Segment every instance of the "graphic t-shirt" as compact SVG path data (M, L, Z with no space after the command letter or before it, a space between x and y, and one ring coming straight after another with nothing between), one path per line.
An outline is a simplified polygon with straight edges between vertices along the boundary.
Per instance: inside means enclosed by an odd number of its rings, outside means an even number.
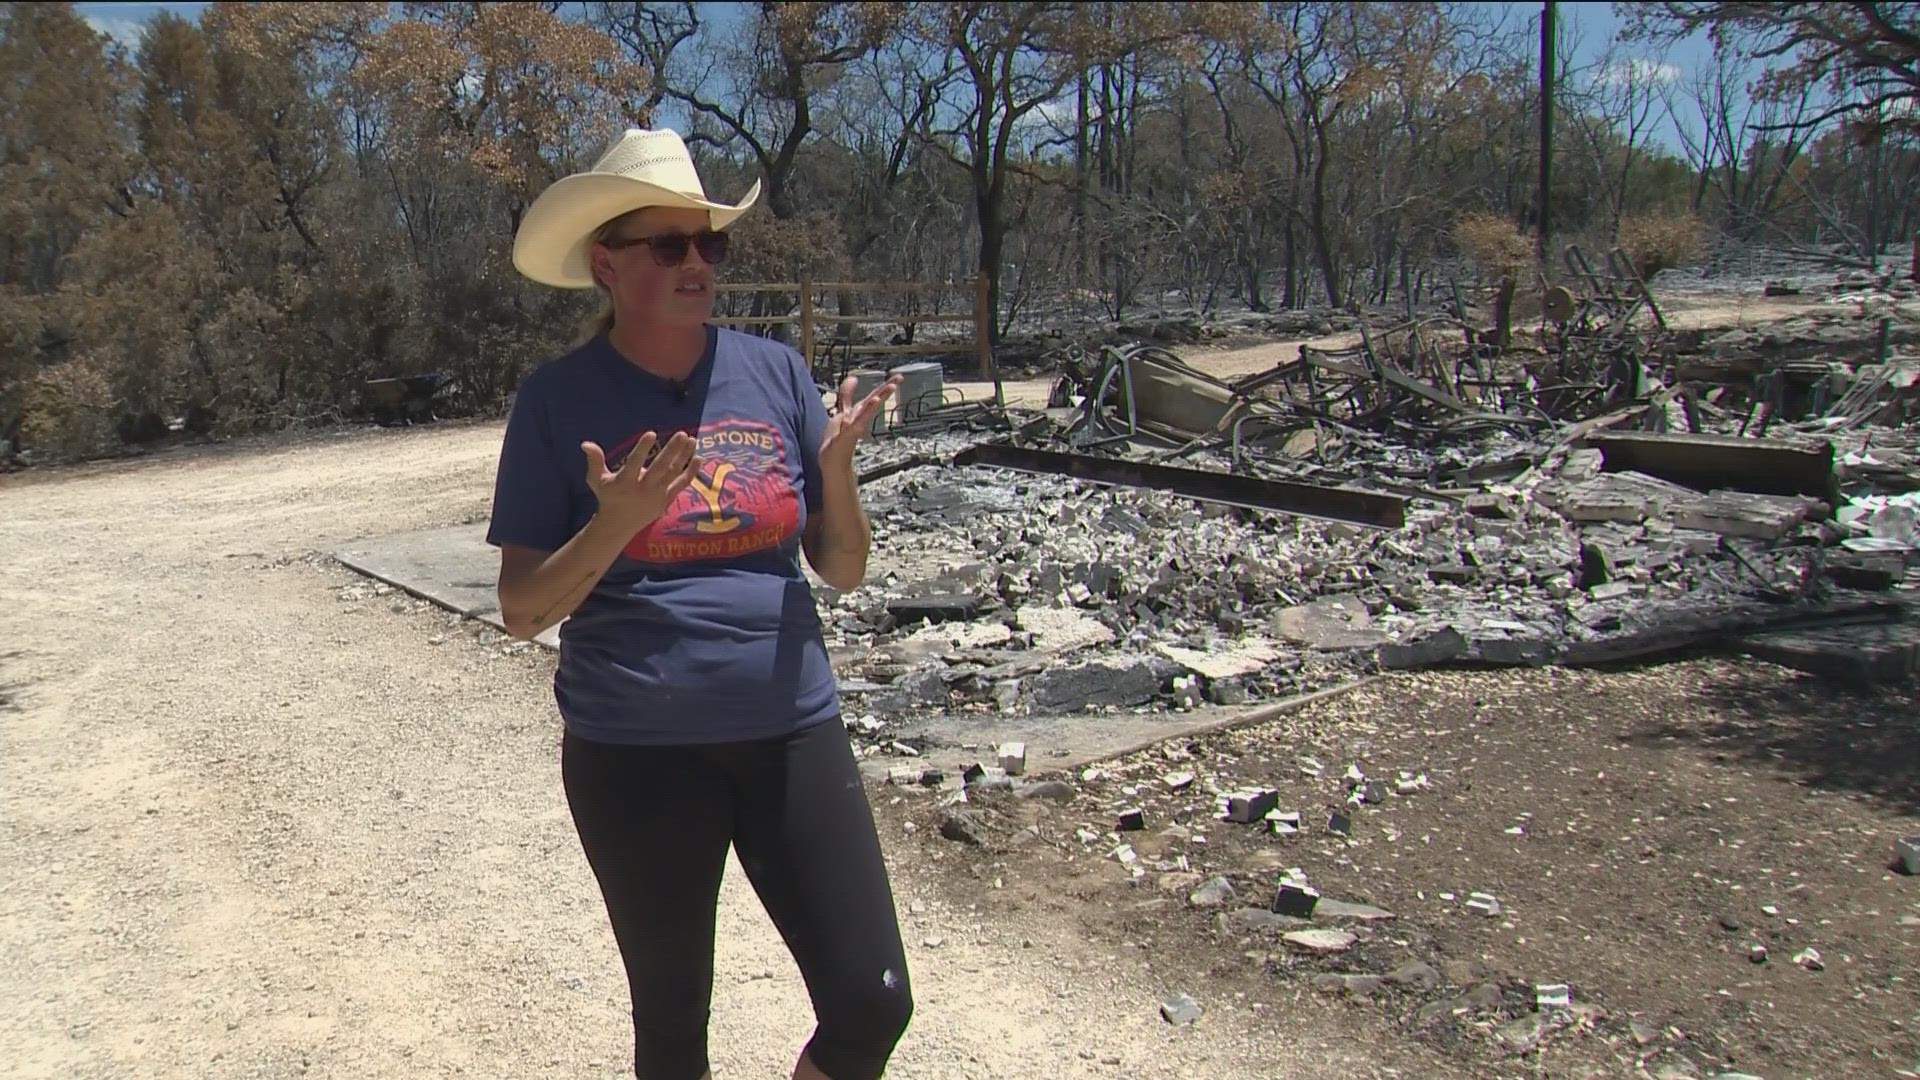
M661 445L678 430L695 437L701 472L659 518L635 536L582 604L560 627L560 659L554 682L558 707L570 731L585 739L635 744L724 742L784 735L838 715L838 698L811 590L800 566L800 533L819 504L818 449L828 417L800 354L782 344L732 331L708 328L708 349L686 383L678 385L635 367L601 335L565 356L542 365L523 381L506 424L487 542L555 551L590 521L598 505L586 478L585 441L598 444L616 471L644 432L654 431Z

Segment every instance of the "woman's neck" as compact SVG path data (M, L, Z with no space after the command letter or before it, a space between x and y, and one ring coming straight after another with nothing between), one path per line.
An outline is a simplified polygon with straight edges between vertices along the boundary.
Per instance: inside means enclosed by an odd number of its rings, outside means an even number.
M708 333L705 324L662 330L656 330L630 323L616 323L608 333L609 342L628 362L649 373L670 380L684 379L697 367L706 350Z

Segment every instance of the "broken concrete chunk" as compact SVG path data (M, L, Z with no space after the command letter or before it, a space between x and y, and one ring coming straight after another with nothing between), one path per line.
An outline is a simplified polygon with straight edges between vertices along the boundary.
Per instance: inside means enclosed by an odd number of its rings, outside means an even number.
M1162 642L1154 644L1154 651L1166 659L1209 680L1225 680L1256 674L1281 658L1282 654L1272 643L1258 638L1248 638L1224 649L1204 652Z
M1153 700L1173 675L1180 673L1177 665L1162 657L1139 657L1124 659L1100 660L1073 667L1050 667L1031 678L1028 690L1038 708L1076 713L1091 707L1140 705Z
M1189 994L1178 993L1161 1004L1161 1014L1167 1022L1176 1026L1182 1026L1197 1022L1203 1014L1203 1009Z
M997 680L993 685L992 694L996 708L1003 713L1013 712L1017 707L1020 699L1022 684L1019 679Z
M1260 789L1229 792L1220 796L1218 802L1224 819L1235 823L1250 823L1258 821L1265 817L1277 807L1279 795L1278 790Z
M1636 523L1649 516L1662 516L1672 507L1683 506L1699 500L1701 496L1691 489L1641 473L1627 471L1606 474L1580 484L1564 492L1558 509L1562 515L1575 522L1615 522Z
M1025 773L1027 752L1025 742L1006 742L997 747L996 755L1000 769L1010 776L1019 776Z
M1168 774L1161 779L1163 783L1170 791L1182 791L1192 786L1196 781L1195 773L1182 771Z
M1173 678L1171 704L1175 709L1191 710L1200 707L1202 697L1196 676L1181 675Z
M1630 583L1623 581L1609 581L1589 589L1589 595L1593 601L1605 601L1623 598L1633 593L1633 588Z
M940 825L940 834L948 840L976 846L984 845L989 831L986 818L980 811L964 808L955 807L945 810Z
M1305 951L1320 955L1328 955L1344 952L1351 948L1357 939L1355 935L1346 931L1323 929L1308 929L1288 932L1282 935L1283 941Z
M1536 984L1535 989L1536 1006L1541 1009L1570 1007L1572 1003L1570 989L1566 984L1559 983L1551 984Z
M1217 876L1206 881L1188 895L1189 903L1195 907L1222 907L1235 896L1235 891L1232 885L1226 878Z
M1284 880L1280 883L1272 908L1275 914L1304 919L1312 916L1320 900L1320 893L1303 882L1291 880Z
M1244 683L1237 679L1219 679L1209 680L1205 689L1205 696L1210 703L1219 706L1236 706L1246 704L1249 699L1249 693Z
M1114 639L1114 631L1096 619L1062 607L1029 606L1014 610L1014 625L1033 635L1033 649L1059 655L1106 644Z
M1408 670L1438 665L1466 656L1469 646L1464 636L1450 626L1426 632L1417 637L1378 647L1375 658L1381 668L1387 670Z
M1805 519L1817 504L1812 500L1800 497L1761 495L1728 491L1715 491L1705 498L1676 510L1672 519L1677 526L1725 535L1768 540L1779 539Z
M1389 635L1373 626L1371 614L1358 600L1350 597L1345 599L1326 599L1283 609L1274 616L1272 623L1274 632L1287 641L1321 651L1336 651L1377 646L1389 642Z
M963 787L978 791L1011 790L1013 786L1012 780L1003 769L996 767L983 767L976 765L963 774ZM968 774L973 774L970 779Z
M1490 917L1497 917L1503 912L1498 900L1490 894L1479 892L1472 892L1466 905L1468 909Z
M1513 515L1511 507L1504 496L1491 492L1478 492L1468 495L1463 507L1470 516L1483 519L1510 519Z
M959 650L988 648L1008 643L1013 632L1003 623L991 621L973 622L941 622L922 626L903 638L886 646L885 651L905 663L915 663Z
M1899 838L1895 843L1895 865L1899 872L1906 875L1920 875L1920 834Z
M1302 815L1297 811L1285 812L1277 810L1270 811L1264 819L1269 822L1271 830L1275 835L1290 835L1297 834L1302 827Z

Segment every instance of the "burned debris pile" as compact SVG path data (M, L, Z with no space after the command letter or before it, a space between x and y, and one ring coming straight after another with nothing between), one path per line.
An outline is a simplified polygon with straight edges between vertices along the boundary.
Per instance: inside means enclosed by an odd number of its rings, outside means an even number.
M1673 330L1644 284L1584 267L1569 287L1548 295L1538 345L1497 347L1489 333L1448 315L1377 328L1361 322L1352 348L1309 348L1266 372L1222 380L1150 342L1070 352L1044 410L1009 410L994 434L974 417L943 427L930 409L905 433L869 441L861 463L879 548L906 561L891 577L830 601L830 634L852 715L877 736L900 714L942 710L1055 714L1241 704L1309 690L1364 672L1449 665L1592 664L1692 647L1734 648L1831 675L1910 677L1920 656L1920 616L1911 615L1920 489L1920 439L1910 421L1920 409L1920 320L1895 308L1863 329L1838 312L1816 326L1822 346Z

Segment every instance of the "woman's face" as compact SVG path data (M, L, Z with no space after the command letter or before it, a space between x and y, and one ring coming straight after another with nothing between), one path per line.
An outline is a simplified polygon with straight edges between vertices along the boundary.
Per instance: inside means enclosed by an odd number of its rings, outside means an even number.
M711 316L713 300L713 267L701 255L697 244L686 244L686 256L675 266L661 266L650 245L631 241L673 234L692 238L712 228L707 211L657 207L648 207L617 222L603 242L594 244L590 258L597 278L610 290L619 320L661 329L699 326Z

